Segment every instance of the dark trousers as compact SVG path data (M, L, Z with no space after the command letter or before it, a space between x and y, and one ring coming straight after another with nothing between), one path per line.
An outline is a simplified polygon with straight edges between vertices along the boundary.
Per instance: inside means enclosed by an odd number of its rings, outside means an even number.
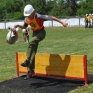
M33 32L32 39L30 40L27 52L27 57L30 61L30 66L28 67L29 71L34 71L35 65L35 54L36 54L39 42L45 38L46 34L45 30L41 30L39 31L34 32L33 30Z

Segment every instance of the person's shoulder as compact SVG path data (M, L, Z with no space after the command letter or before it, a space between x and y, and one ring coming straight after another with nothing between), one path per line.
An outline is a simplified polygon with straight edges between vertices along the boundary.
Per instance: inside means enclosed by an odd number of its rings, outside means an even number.
M42 15L43 14L35 13L35 18L40 18Z

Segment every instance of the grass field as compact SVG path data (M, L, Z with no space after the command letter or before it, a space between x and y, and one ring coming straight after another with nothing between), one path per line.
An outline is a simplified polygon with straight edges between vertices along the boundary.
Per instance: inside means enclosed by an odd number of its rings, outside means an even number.
M37 52L40 53L46 53L63 54L70 54L81 55L85 54L87 55L88 69L88 74L93 74L93 31L92 27L90 30L89 28L85 29L84 27L76 27L68 28L58 27L55 27L51 28L46 28L46 38L42 41L40 42L39 47ZM22 42L18 42L12 45L7 44L6 42L6 38L7 30L0 30L0 82L1 82L10 78L12 78L16 76L16 72L15 59L15 53L18 52L26 52L28 45L28 44L23 42L22 31L19 31L19 40ZM87 85L83 88L76 90L71 91L70 93L93 93L93 84L88 84L90 85ZM30 33L30 40L31 38L31 34L33 33Z

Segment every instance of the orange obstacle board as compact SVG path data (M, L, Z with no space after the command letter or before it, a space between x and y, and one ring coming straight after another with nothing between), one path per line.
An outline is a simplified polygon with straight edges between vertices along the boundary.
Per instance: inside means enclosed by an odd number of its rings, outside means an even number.
M35 75L51 76L53 76L65 78L71 78L73 79L84 80L85 82L86 85L88 83L87 68L87 56L85 55L71 55L55 54L39 54L37 53L35 57ZM26 67L22 67L20 64L24 62L26 59L26 53L22 52L16 52L16 62L17 74L19 77L19 73L27 73L27 69Z

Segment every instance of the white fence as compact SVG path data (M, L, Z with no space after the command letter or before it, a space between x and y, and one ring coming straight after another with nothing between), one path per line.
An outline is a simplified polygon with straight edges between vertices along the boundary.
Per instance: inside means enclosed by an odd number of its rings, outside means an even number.
M59 19L66 22L67 22L69 27L78 26L85 26L85 23L84 18L62 18L64 19ZM8 21L0 22L0 29L5 29L9 27L9 26L12 27L16 24L21 24L21 25L25 22L23 20L19 21L18 20L16 21ZM63 26L61 24L55 21L45 21L44 24L45 27L60 26Z

